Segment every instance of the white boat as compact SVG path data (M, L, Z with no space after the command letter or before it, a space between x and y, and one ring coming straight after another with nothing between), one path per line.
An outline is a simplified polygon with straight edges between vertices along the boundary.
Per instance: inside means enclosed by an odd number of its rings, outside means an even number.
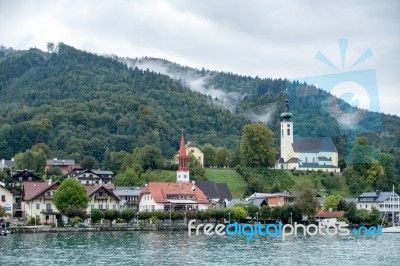
M5 230L1 230L0 235L5 235L5 236L10 234L10 231L6 229Z
M382 233L400 233L400 226L393 226L391 227L387 227L382 229Z

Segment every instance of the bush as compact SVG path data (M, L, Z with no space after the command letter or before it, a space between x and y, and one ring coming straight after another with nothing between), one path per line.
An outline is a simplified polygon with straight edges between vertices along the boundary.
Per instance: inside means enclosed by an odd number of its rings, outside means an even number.
M28 220L27 224L28 226L32 226L36 224L37 225L41 224L40 223L40 219L37 215L37 217L32 217Z

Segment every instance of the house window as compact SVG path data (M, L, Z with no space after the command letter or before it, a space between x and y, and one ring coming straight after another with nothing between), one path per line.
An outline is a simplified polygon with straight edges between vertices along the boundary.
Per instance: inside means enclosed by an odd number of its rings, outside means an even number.
M117 205L113 204L113 210L116 210L116 206Z
M5 195L2 195L1 197L1 201L4 202L5 202Z
M193 150L192 148L191 153L194 153L194 149Z
M91 209L94 209L94 204L91 204Z
M109 204L106 204L106 208L108 211L109 207Z
M21 175L19 178L19 181L22 181L23 179Z
M86 181L86 184L89 185L89 181Z
M28 178L28 181L32 181L32 177L30 175Z
M101 204L99 204L98 207L99 209L103 209L103 205Z
M40 208L40 204L38 202L36 205L36 210L39 210Z
M46 203L46 209L48 210L52 208L51 205L53 204L49 203Z
M365 205L366 210L368 207L368 205Z

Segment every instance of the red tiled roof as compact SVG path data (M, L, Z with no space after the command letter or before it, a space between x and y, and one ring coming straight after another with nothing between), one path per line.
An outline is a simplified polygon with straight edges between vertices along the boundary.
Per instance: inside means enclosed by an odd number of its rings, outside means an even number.
M141 191L139 200L139 202L143 194L151 194L154 199L156 203L168 203L167 195L171 194L176 195L191 195L195 197L192 199L198 203L206 204L209 203L204 193L195 185L195 190L193 193L192 189L193 183L184 182L178 183L180 182L151 182Z
M54 182L49 185L48 182L24 182L23 185L23 196L22 196L24 201L28 201L34 199L42 194L48 190L55 187L57 185L58 187L59 183L60 182Z
M318 211L315 215L315 217L320 218L337 218L343 216L344 212L342 211L336 211L328 212L322 211Z

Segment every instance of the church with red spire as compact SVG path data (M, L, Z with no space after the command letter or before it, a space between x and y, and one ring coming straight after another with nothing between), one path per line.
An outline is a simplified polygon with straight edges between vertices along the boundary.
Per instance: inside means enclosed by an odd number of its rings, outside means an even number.
M189 177L188 160L188 156L186 152L184 136L184 133L182 132L180 144L180 149L178 155L178 163L177 178L177 182L189 182Z

